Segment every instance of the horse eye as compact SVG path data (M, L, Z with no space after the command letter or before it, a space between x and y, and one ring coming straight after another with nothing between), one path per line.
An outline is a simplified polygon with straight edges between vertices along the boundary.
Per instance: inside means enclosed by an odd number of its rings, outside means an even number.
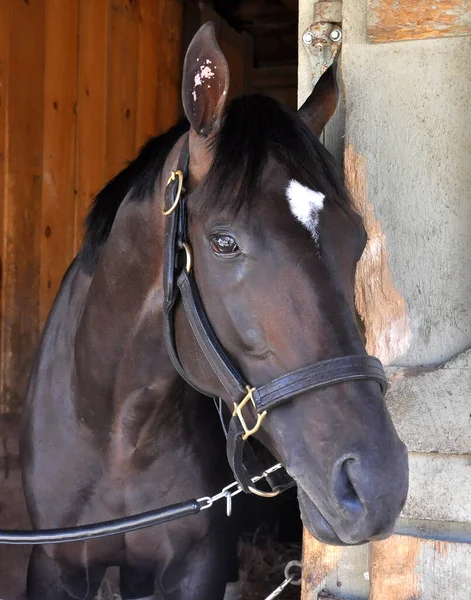
M215 254L222 254L226 255L233 254L239 252L239 248L235 240L229 235L220 234L211 236L210 240L211 248Z

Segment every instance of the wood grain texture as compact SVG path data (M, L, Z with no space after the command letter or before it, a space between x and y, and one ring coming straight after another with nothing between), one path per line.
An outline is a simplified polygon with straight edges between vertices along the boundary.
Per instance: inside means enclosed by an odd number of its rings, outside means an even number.
M3 399L4 361L4 347L5 341L3 319L5 312L5 285L4 269L6 261L6 236L5 223L7 212L7 200L8 196L7 187L8 159L8 75L9 53L9 0L0 0L0 314L1 318L0 331L0 413L7 409Z
M45 25L45 2L10 2L8 88L8 134L9 138L6 210L4 225L7 245L3 268L3 277L5 289L5 301L3 317L4 341L4 382L2 402L13 410L18 409L21 404L39 332L40 227L43 163L44 73Z
M421 549L422 539L396 536L385 541L372 544L370 551L370 573L369 573L371 589L369 600L411 600L420 598L420 585L418 569L419 554Z
M135 150L138 150L148 137L159 133L158 105L159 85L159 72L158 65L161 52L161 44L159 26L159 21L161 9L154 0L140 0L138 7L138 48L137 71L137 86L136 90L137 96L135 137Z
M0 333L0 412L20 411L26 384L40 331L66 268L81 245L83 233L82 223L93 198L109 178L121 170L148 136L159 134L175 123L180 114L180 86L182 66L182 36L183 0L67 0L0 0L0 250L2 283L0 301L1 320Z
M387 540L371 544L370 553L370 570L369 575L371 587L369 600L424 600L453 598L455 600L468 600L471 596L471 545L465 544L401 536L393 536Z
M369 42L384 42L442 37L447 36L461 36L471 34L471 4L469 0L400 0L368 0L367 33Z
M362 216L368 236L368 242L361 258L357 265L355 287L355 299L357 311L363 323L367 350L369 354L376 356L386 364L391 363L394 359L407 351L412 337L405 301L395 287L389 266L385 235L382 230L380 221L376 217L374 208L368 198L366 158L356 153L354 148L347 142L344 157L345 180L357 212Z
M158 84L157 104L155 108L157 120L157 127L155 133L162 133L172 126L182 115L181 90L182 64L183 59L182 50L183 6L183 0L167 0L158 4L158 28L156 33L159 45L159 52L157 68Z
M75 205L75 231L74 248L76 252L82 241L84 220L94 196L102 187L105 181L105 173L107 113L107 42L108 0L80 0L79 13L79 45L77 82L77 130L75 187L77 191Z
M312 600L317 597L317 593L316 588L331 572L335 570L344 553L345 548L338 546L332 546L320 543L304 529L303 542L303 568L302 589L301 600Z
M306 542L304 545L303 558L304 563L303 570L304 575L302 600L316 600L321 597L335 598L339 596L346 599L362 599L367 598L369 591L369 585L363 574L368 570L368 549L367 545L346 547L336 547L326 546L316 541L305 530L304 534Z
M40 250L39 319L40 329L43 326L63 276L74 255L75 170L76 101L78 26L78 3L59 0L46 0L45 29L44 117L43 171L41 207Z
M153 0L141 0L138 5L138 63L137 108L135 142L135 147L137 151L150 136L162 133L170 128L182 115L181 103L182 41L183 15L183 1L173 0L157 3Z
M138 19L137 3L132 0L109 0L108 12L108 59L107 82L107 138L105 176L107 180L117 174L134 155L135 144L137 69L138 43L137 44Z

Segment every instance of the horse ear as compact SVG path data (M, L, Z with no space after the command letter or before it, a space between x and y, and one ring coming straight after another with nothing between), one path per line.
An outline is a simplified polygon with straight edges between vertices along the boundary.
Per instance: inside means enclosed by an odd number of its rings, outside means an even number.
M335 61L325 72L318 81L311 94L299 110L299 114L302 119L318 137L334 113L338 103L339 93L336 77L337 64Z
M213 22L207 22L197 31L189 46L185 58L183 70L182 93L182 98L185 114L193 130L197 135L205 138L218 127L225 105L229 84L229 72L228 65L224 56L216 41Z

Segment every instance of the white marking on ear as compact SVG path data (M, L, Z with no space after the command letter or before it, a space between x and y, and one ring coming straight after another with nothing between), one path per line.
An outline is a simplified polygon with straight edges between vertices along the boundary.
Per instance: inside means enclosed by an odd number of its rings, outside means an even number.
M199 66L199 72L196 73L194 77L194 83L192 92L192 96L195 104L197 100L197 87L202 86L205 80L209 80L213 78L216 74L210 69L212 68L208 65L213 63L208 59L207 59L205 64ZM208 83L207 86L209 88L211 87ZM199 58L196 59L199 61Z
M316 242L318 241L318 215L323 206L325 197L322 193L312 190L295 180L291 180L286 190L287 199L288 199L291 211L294 217L309 231Z
M209 66L201 66L200 68L200 72L195 74L194 81L194 87L202 85L203 81L206 79L210 79L214 77L215 75L214 73Z

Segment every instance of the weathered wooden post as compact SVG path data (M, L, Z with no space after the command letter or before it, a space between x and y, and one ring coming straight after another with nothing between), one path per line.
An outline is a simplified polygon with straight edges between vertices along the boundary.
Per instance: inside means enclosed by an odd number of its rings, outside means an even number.
M471 253L471 140L469 135L471 83L467 66L471 48L471 32L471 6L465 0L451 0L446 7L436 2L393 2L389 0L343 0L341 20L342 42L340 77L344 92L344 102L324 134L325 143L344 164L346 180L357 207L364 217L370 240L357 271L356 306L364 326L368 351L380 357L387 366L391 384L387 399L395 423L410 452L410 493L395 535L387 541L356 548L335 548L322 545L305 534L303 600L327 597L355 600L469 599L471 591L471 355L471 275L468 264ZM313 87L312 50L306 32L328 3L300 0L299 55L299 103Z

